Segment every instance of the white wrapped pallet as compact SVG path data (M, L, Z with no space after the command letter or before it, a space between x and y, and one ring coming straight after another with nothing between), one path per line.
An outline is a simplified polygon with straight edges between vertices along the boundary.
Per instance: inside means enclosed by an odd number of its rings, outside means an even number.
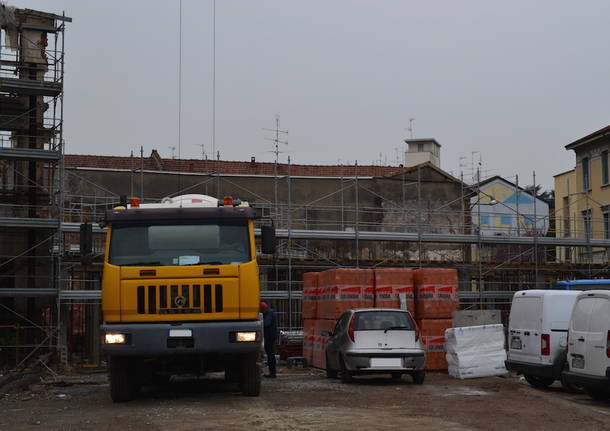
M448 372L453 377L462 379L469 378L484 377L504 375L508 372L505 367L506 353L504 350L485 353L469 354L452 354L448 353L446 356L448 364Z
M505 338L503 325L499 324L485 325L467 327L451 328L445 331L445 340L447 352L454 353L461 352L487 350L495 350L497 349L504 350L505 342Z
M504 348L504 330L502 325L495 324L468 327L450 328L445 331L446 358L449 366L448 371L452 377L464 379L468 378L494 376L506 374L505 362L506 358L506 352Z

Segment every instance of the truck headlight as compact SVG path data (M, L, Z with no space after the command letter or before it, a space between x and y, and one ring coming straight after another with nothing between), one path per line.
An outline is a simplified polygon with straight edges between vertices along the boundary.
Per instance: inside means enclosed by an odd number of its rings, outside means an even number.
M105 343L108 344L125 344L126 342L126 338L127 338L125 334L117 333L106 333L105 336Z
M253 342L257 341L258 336L257 338L258 333L255 331L247 331L242 332L236 332L235 335L235 341L238 342Z

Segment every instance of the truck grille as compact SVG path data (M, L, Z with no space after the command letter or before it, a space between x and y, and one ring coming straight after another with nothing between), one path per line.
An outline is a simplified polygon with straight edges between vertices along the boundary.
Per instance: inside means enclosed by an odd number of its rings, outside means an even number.
M143 285L137 286L137 314L177 314L200 313L215 313L223 312L223 286L220 284L195 284L193 285L162 285L158 286L152 285L145 286Z

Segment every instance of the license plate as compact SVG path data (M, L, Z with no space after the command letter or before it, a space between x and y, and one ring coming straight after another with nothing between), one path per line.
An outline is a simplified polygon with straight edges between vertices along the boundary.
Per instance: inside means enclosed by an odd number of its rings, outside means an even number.
M584 369L584 362L585 362L583 357L573 357L572 362L572 368L575 368Z
M192 330L190 329L170 329L169 332L169 337L192 337Z
M511 349L516 350L521 350L522 348L522 343L520 337L512 337L511 340Z
M371 368L402 368L402 362L401 358L371 358Z

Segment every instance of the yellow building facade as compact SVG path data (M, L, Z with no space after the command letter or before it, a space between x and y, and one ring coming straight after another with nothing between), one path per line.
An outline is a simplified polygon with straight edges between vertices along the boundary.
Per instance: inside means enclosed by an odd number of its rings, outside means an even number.
M574 169L555 176L555 200L556 236L591 239L610 239L610 126L608 126L569 144L564 148L574 151L576 161ZM558 247L557 258L563 262L586 263L604 263L608 261L608 252L606 248L570 247Z

